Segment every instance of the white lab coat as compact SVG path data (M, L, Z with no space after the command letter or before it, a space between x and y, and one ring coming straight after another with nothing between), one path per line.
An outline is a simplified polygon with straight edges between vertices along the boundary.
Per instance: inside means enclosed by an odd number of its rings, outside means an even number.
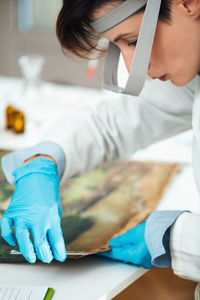
M172 227L171 230L170 246L172 259L172 267L175 273L176 274L184 278L196 281L200 281L200 214L193 214L185 212L178 218ZM194 137L193 140L193 168L194 178L199 192L200 194L200 81L199 77L196 81L196 86L194 102L193 107L193 116L192 121ZM195 294L199 293L199 299L200 297L200 289L198 288Z
M197 86L200 79L196 76L186 87L176 87L169 82L162 82L158 80L147 81L140 97L135 97L123 95L113 100L106 99L101 101L96 105L81 110L76 112L68 112L57 122L45 136L45 139L53 141L59 144L65 152L67 161L65 171L61 183L71 177L84 174L104 161L115 160L119 161L123 159L128 158L138 149L168 137L189 129L193 126L195 135L194 148L194 170L196 183L200 188L200 156L199 152L200 144L200 126L198 121L200 121L200 92L197 92ZM183 214L178 219L173 226L171 237L172 261L172 265L174 272L180 276L200 281L200 262L199 258L200 252L200 217L193 214ZM182 250L187 248L187 252L182 255Z

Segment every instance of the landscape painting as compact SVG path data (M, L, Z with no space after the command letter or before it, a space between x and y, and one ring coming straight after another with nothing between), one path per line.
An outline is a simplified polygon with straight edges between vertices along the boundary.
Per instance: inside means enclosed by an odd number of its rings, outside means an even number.
M87 255L102 251L109 250L108 244L109 240L115 236L123 233L132 228L145 219L156 207L163 193L167 187L170 181L179 169L179 165L171 163L147 162L141 162L128 160L118 163L111 163L108 165L102 165L83 176L71 179L62 186L61 191L61 197L63 212L62 222L61 223L67 250L76 253L82 252ZM14 187L7 183L2 171L0 169L0 219L9 203ZM10 254L19 248L10 246L0 237L0 262L14 262L25 261L22 255ZM72 258L76 258L83 255L76 255L68 257ZM1 157L6 152L0 152Z

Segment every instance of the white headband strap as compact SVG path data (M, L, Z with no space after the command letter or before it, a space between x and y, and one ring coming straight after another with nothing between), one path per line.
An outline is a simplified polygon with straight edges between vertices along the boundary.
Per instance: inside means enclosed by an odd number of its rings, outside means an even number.
M102 33L110 29L119 24L127 18L138 11L140 9L146 4L147 0L126 0L120 5L101 17L94 20L90 22L90 24L97 33Z
M117 7L105 15L91 22L92 28L97 28L98 32L102 30L108 30L120 23L127 18L127 12L129 12L129 16L135 13L135 11L131 11L131 7L137 9L137 11L147 3L139 35L137 44L134 55L128 80L125 89L118 86L117 79L117 71L120 53L120 51L118 47L112 43L109 44L108 50L104 67L104 87L110 90L120 93L128 94L137 96L141 91L143 87L146 77L147 73L152 49L154 37L160 10L161 0L150 0L146 1L138 0L127 0ZM119 19L119 13L120 15L120 22ZM140 1L140 7L138 6ZM113 20L117 21L117 24ZM122 11L120 10L122 7Z

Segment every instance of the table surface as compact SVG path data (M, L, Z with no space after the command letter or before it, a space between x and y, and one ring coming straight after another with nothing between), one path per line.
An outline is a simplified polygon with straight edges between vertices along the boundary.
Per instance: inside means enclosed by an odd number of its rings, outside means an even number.
M102 300L111 299L136 280L146 272L143 268L139 268L135 266L122 263L94 255L75 261L67 261L65 264L55 263L49 265L41 264L30 265L28 264L0 264L0 283L3 284L35 285L50 286L55 289L54 300L66 299L67 298L77 300ZM188 209L192 211L200 212L200 203L198 194L193 180L191 164L191 152L192 136L191 132L185 133L156 144L137 152L133 157L134 159L143 160L176 161L187 163L180 173L176 176L169 186L162 198L157 209ZM25 135L19 136L15 136L11 133L7 132L0 127L0 148L5 149L15 149L23 145L27 145L31 142ZM68 98L68 104L73 98L73 88L61 87L50 84L46 84L46 93L49 89L51 95L62 95L61 102L63 101L63 94L65 94L64 98ZM102 96L102 92L82 88L74 90L74 97L78 99L78 95L84 95L88 100L89 94L94 100L94 96L98 98ZM9 88L9 84L15 85L19 85L19 80L0 78L0 86ZM66 97L69 93L71 97ZM0 114L3 112L1 108Z
M11 265L13 264L0 264L1 273L0 274L0 280L1 284L29 285L46 286L53 287L55 290L53 300L69 299L80 300L96 300L111 299L121 291L145 273L144 269L103 258L95 255L95 256L88 257L75 261L68 261L64 264L54 263L49 265L41 264L36 264L31 266L27 264Z

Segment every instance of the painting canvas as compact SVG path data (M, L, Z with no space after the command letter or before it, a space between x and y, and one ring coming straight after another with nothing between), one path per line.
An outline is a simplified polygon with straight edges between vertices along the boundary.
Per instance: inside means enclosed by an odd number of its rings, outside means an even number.
M65 183L61 189L61 197L63 212L62 222L61 222L67 250L77 253L82 252L86 254L91 254L109 249L108 244L109 240L115 236L123 233L135 226L146 218L154 210L164 191L179 168L177 164L153 162L140 162L127 160L119 163L112 163L108 165L103 165L93 170L86 175L72 179ZM10 197L14 191L14 187L8 184L5 179L2 170L0 170L0 218L8 206ZM11 250L17 250L17 247L14 248L10 246L0 237L0 262L10 262L25 261L22 255L11 254ZM0 155L5 154L0 151ZM70 256L73 258L78 256Z

